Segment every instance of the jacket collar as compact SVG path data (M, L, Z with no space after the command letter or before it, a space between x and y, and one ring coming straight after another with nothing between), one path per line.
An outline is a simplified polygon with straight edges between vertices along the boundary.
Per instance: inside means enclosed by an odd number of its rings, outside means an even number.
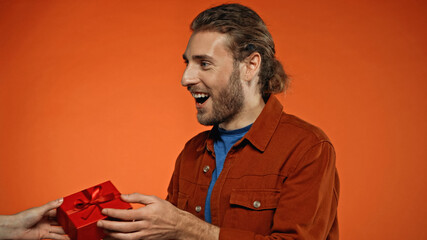
M238 145L246 139L256 148L260 151L264 152L274 133L280 121L282 114L283 110L283 106L275 96L271 95L267 101L262 111L250 129L242 139L235 144ZM201 151L206 148L209 152L214 152L214 146L213 148L214 141L218 133L217 127L215 125L210 132L204 144L197 148L198 151Z
M273 135L280 121L283 111L283 107L279 101L276 97L272 95L268 100L261 113L256 120L244 138L248 140L251 144L261 152L265 151L265 150Z

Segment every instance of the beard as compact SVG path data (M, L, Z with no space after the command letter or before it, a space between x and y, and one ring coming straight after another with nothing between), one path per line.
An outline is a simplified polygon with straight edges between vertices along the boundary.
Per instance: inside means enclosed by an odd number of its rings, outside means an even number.
M219 91L217 95L210 95L212 102L212 111L210 114L205 110L200 110L197 114L197 118L200 124L208 126L211 125L215 125L232 120L241 110L243 106L244 98L243 92L242 85L240 81L240 72L238 67L234 65L233 71L230 77L228 85Z

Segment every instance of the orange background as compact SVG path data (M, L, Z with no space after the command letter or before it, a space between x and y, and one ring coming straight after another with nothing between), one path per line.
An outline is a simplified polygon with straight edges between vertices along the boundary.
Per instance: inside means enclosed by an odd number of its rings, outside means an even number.
M189 23L199 12L221 1L8 1L2 0L0 4L0 214L10 214L67 195L109 179L124 193L139 192L164 197L176 157L188 139L205 128L196 122L194 101L179 83L184 67L181 57L190 35ZM287 111L319 126L330 136L336 148L338 168L342 184L339 211L341 239L427 239L426 229L427 115L426 79L427 73L427 5L425 1L408 0L356 1L261 1L241 1L253 8L264 18L276 42L277 55L292 78L292 87L286 96L280 96Z

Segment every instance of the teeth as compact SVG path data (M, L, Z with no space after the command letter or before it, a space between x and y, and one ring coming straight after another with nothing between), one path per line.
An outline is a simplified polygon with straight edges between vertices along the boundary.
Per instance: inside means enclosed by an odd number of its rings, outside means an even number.
M209 95L204 93L192 93L192 96L195 98L204 98L205 96L205 98L209 97Z

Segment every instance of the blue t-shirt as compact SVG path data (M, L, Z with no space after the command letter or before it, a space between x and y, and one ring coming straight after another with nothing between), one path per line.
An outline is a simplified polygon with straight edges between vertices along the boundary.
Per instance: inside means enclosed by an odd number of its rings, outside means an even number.
M213 188L223 168L226 156L229 151L233 145L243 137L248 131L252 125L251 124L243 128L229 131L222 129L218 127L218 136L214 142L214 150L216 158L216 167L213 172L211 181L209 187L205 203L205 221L211 223L210 201Z

